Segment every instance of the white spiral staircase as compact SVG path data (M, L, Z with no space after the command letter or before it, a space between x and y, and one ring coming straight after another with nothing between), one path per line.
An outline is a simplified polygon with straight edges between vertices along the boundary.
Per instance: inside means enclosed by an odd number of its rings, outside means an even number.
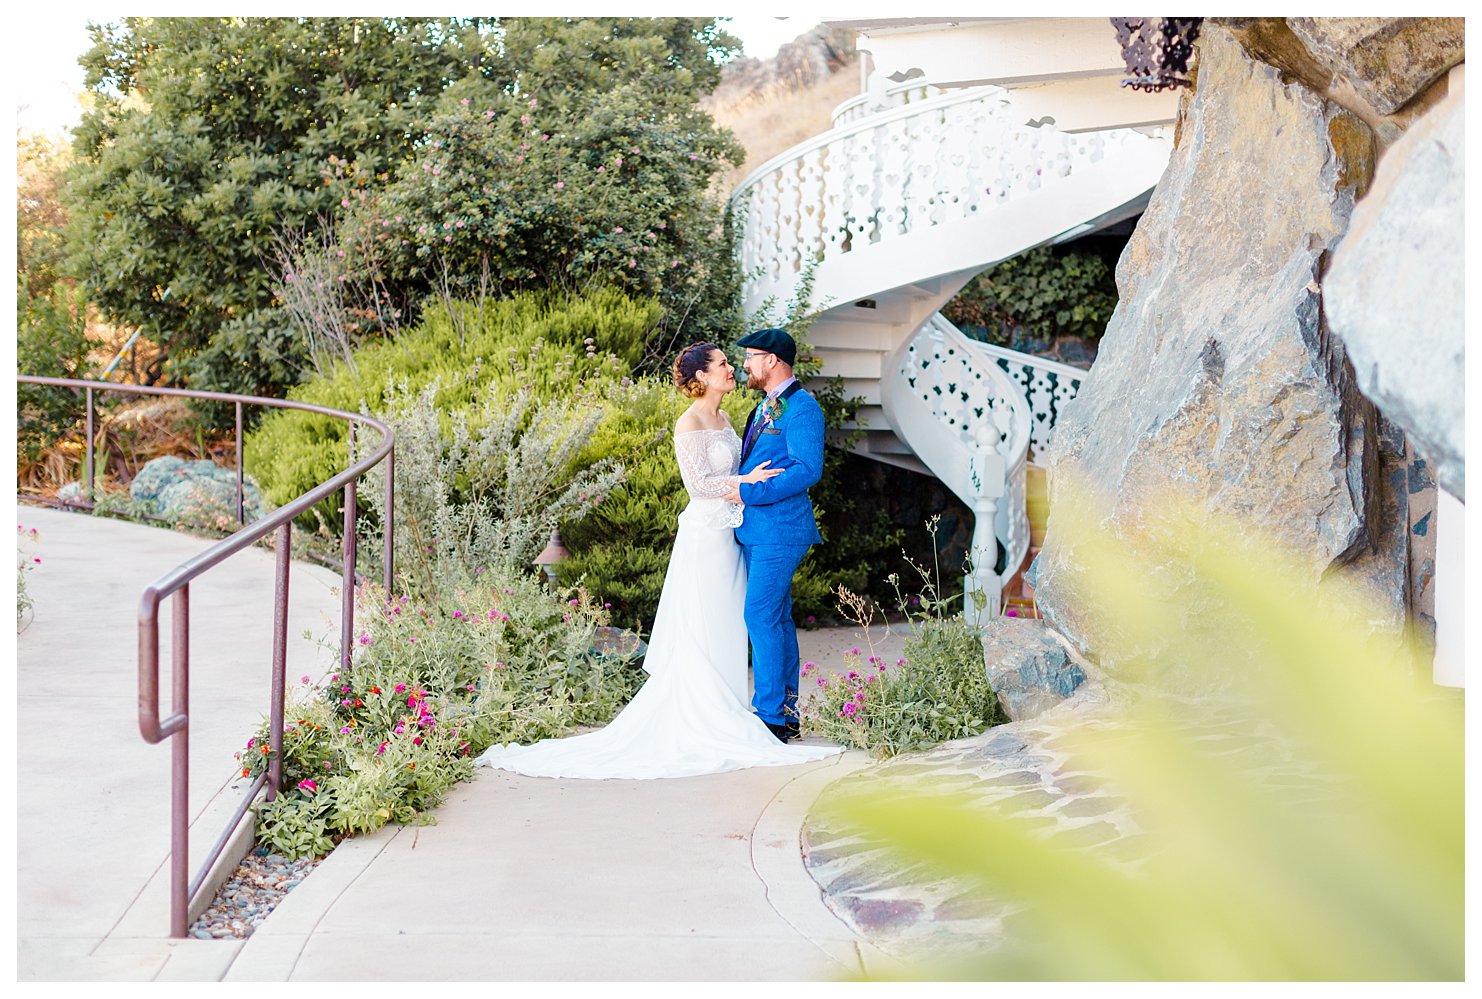
M847 394L865 399L857 419L866 432L856 450L869 457L936 476L974 511L973 571L967 578L968 613L997 614L1003 578L1020 568L1030 545L1024 493L1027 453L1046 447L1057 415L1078 389L1084 370L971 340L936 311L981 270L1038 246L1067 240L1138 214L1166 165L1170 148L1160 129L1092 128L1069 133L1027 119L1010 92L992 85L940 93L920 79L841 104L832 129L762 164L734 192L747 313L774 322L811 273L810 309L819 315L806 334L825 377L842 376Z

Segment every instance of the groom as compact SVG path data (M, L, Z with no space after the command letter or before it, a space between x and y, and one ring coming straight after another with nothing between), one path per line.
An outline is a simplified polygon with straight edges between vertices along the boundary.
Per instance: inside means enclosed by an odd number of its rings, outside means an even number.
M743 524L734 531L748 571L744 616L752 647L755 712L782 743L798 736L799 647L792 617L791 587L794 573L811 545L821 542L807 490L819 480L823 469L824 419L818 403L793 377L797 345L783 329L762 329L740 339L749 386L766 394L746 422L739 473L744 475L763 462L784 473L762 482L742 483L727 498L744 504Z

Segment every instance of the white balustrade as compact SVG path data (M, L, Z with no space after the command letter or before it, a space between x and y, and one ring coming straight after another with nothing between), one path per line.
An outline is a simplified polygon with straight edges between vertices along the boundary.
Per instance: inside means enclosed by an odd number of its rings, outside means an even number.
M882 91L871 90L844 101L833 110L830 121L834 127L843 126L881 112L912 103L916 103L939 95L941 90L919 78L888 86Z
M1076 396L1089 372L1073 366L995 345L974 341L982 354L991 359L1017 384L1025 397L1031 412L1030 447L1036 455L1043 455L1048 447L1056 421L1066 405ZM947 322L944 317L937 316L941 322Z
M1065 181L1078 170L1100 164L1112 151L1162 142L1129 129L1071 134L1027 125L1000 87L976 87L941 95L840 125L766 162L743 181L731 198L741 225L739 252L746 281L745 297L749 307L769 297L785 299L792 293L805 263L823 263L930 230L981 218L993 208Z

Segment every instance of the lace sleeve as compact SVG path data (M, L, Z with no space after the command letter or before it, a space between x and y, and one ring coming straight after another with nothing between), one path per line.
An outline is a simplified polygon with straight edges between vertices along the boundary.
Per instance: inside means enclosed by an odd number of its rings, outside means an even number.
M712 435L702 432L676 435L674 439L677 460L684 486L692 498L720 498L726 496L736 484L738 480L729 461L718 468L714 463L723 451L729 457L729 451L723 445L712 447L716 442Z

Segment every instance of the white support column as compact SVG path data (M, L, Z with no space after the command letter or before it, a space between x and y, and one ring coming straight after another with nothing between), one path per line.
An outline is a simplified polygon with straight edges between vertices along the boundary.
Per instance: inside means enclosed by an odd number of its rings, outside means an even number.
M974 525L970 551L972 571L964 577L964 619L981 628L999 614L1002 582L994 570L998 546L995 529L998 501L997 497L981 496L973 499Z

